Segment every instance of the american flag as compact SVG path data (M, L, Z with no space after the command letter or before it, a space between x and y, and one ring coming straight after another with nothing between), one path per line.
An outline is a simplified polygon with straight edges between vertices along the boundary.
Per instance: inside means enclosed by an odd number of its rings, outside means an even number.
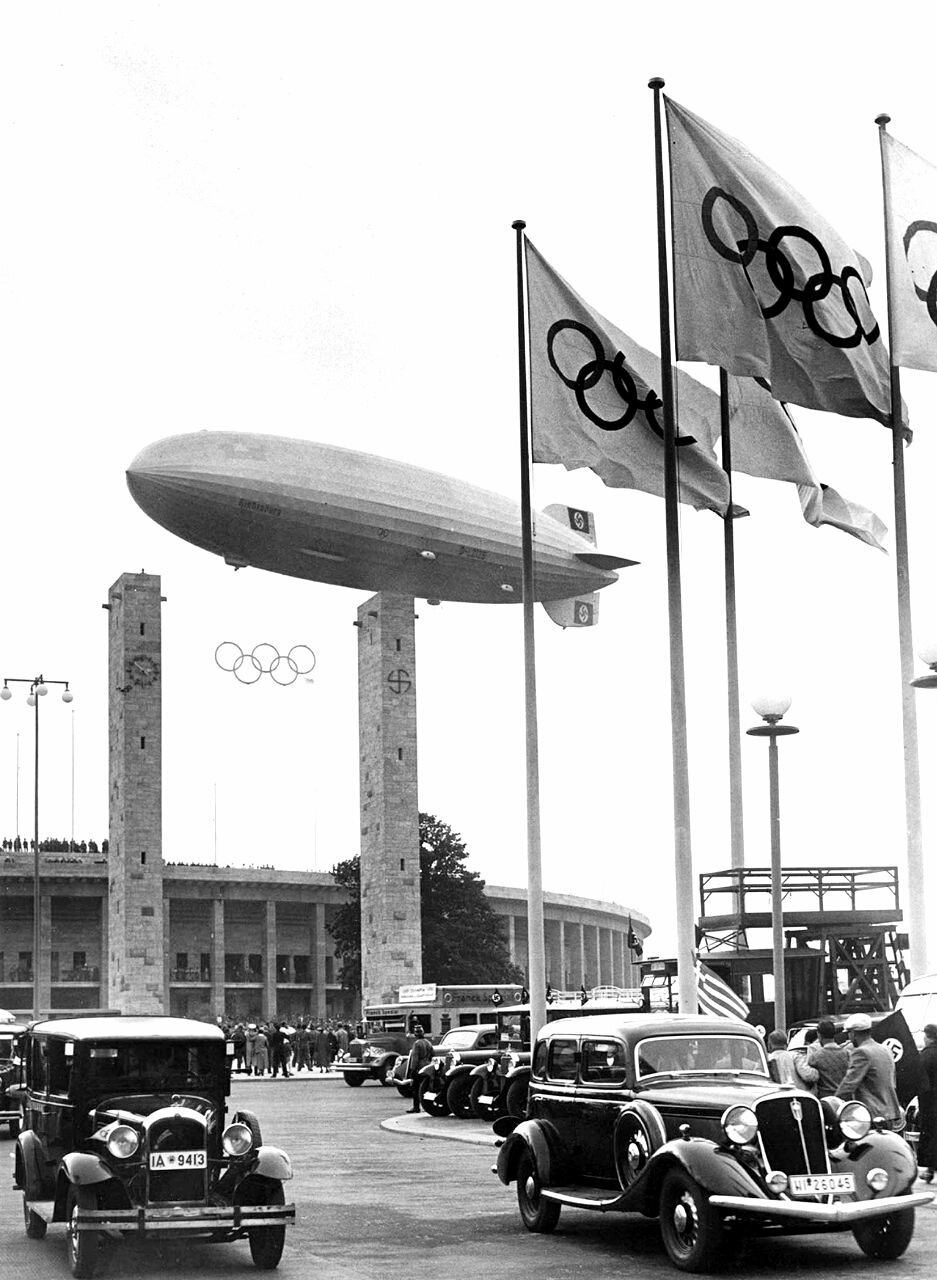
M727 983L705 964L697 962L698 1000L700 1013L712 1016L736 1018L746 1020L750 1011L744 1000L729 987Z

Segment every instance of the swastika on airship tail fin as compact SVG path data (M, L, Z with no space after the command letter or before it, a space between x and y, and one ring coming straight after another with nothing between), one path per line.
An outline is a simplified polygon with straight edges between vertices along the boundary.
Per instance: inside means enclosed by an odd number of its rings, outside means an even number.
M594 546L596 542L594 517L591 512L581 509L570 507L564 504L550 504L544 508L544 513L580 535Z
M547 601L542 602L543 607L552 621L562 628L573 627L590 627L598 624L599 601L597 592L593 592L565 600Z

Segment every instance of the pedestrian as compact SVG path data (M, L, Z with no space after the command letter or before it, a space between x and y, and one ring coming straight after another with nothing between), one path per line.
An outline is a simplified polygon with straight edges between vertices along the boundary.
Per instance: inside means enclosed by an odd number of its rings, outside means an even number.
M245 1066L246 1036L243 1024L238 1022L232 1030L231 1037L233 1048L233 1060L232 1069L244 1072Z
M330 1024L327 1029L329 1044L329 1061L330 1067L337 1057L339 1044L336 1034Z
M425 1036L424 1031L421 1025L417 1025L414 1029L416 1037L409 1054L407 1066L407 1076L412 1083L412 1101L411 1112L417 1112L421 1111L420 1096L420 1073L422 1069L431 1059L433 1055L433 1046Z
M817 1089L818 1097L823 1098L833 1096L845 1076L849 1060L849 1049L836 1041L835 1026L831 1018L821 1018L817 1025L818 1041L807 1048L807 1061L818 1073Z
M262 1028L258 1028L253 1047L253 1070L255 1076L261 1076L266 1074L268 1067L268 1042L267 1037Z
M302 1023L297 1029L294 1039L295 1057L295 1070L310 1071L310 1048L311 1038L308 1026Z
M314 1059L316 1069L322 1072L327 1072L330 1064L329 1051L329 1035L323 1026L319 1025L316 1030L314 1041Z
M340 1024L336 1032L336 1037L338 1045L338 1057L343 1059L348 1049L349 1039L348 1030L344 1024Z
M900 1132L904 1127L903 1113L897 1095L895 1084L895 1065L891 1053L882 1045L873 1040L871 1034L872 1021L867 1014L857 1013L850 1016L845 1023L845 1030L853 1046L846 1073L836 1091L836 1097L858 1100L867 1107L873 1119L884 1118L891 1129Z
M258 1031L257 1025L253 1023L249 1023L245 1032L245 1063L247 1074L253 1074L253 1062L254 1048Z
M918 1096L918 1125L919 1129L918 1164L923 1167L922 1180L926 1182L933 1181L937 1167L937 1024L927 1024L924 1028L924 1047L920 1056L920 1063L929 1085Z
M818 1077L815 1069L804 1062L799 1070L794 1056L787 1046L788 1042L786 1032L777 1028L769 1034L767 1043L768 1049L769 1070L773 1079L782 1084L793 1084L800 1088L810 1087L816 1083Z
M271 1056L271 1073L274 1079L281 1070L284 1079L290 1077L286 1059L286 1050L287 1036L281 1024L274 1022L268 1040Z

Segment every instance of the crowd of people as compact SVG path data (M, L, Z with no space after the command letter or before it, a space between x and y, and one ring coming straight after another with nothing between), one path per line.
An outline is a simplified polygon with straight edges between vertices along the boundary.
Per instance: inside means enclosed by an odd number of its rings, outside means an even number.
M301 1071L312 1074L329 1072L336 1061L346 1053L354 1033L350 1024L328 1020L299 1020L295 1026L278 1019L258 1022L222 1022L222 1028L234 1049L232 1070L254 1076L288 1077Z
M40 839L39 852L68 853L108 853L110 843L106 837L102 842L100 848L96 840L85 840L77 841L73 839L48 837ZM2 838L2 850L11 852L30 851L35 852L36 846L35 839L17 835L12 838L8 837Z
M872 1037L872 1021L866 1013L855 1013L843 1025L849 1042L839 1043L832 1019L825 1018L806 1033L804 1047L791 1051L785 1032L777 1030L770 1033L767 1040L769 1067L774 1078L781 1083L790 1083L814 1093L820 1098L835 1097L864 1103L873 1116L883 1116L891 1129L901 1132L905 1126L905 1114L897 1095L895 1063L890 1051ZM929 1086L920 1094L917 1122L919 1130L918 1160L924 1182L933 1181L937 1168L937 1026L929 1023L924 1029L924 1047L921 1057L921 1067Z

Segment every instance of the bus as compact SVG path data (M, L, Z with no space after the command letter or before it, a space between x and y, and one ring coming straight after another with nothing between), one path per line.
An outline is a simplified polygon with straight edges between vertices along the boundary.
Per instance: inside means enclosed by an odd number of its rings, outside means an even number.
M494 1022L496 1013L501 1007L524 1003L528 998L526 989L516 983L456 984L426 983L400 986L396 1003L364 1006L361 1034L369 1038L377 1035L412 1034L414 1027L419 1024L430 1038L438 1038L454 1027Z

